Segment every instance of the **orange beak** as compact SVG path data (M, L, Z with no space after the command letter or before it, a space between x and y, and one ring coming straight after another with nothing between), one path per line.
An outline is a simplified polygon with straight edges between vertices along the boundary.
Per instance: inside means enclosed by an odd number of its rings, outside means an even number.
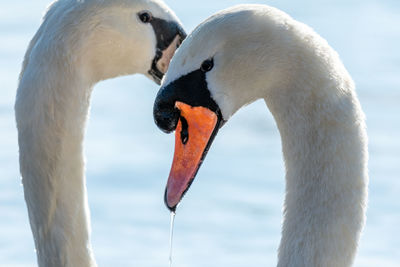
M176 102L175 107L180 110L180 117L175 134L175 150L174 157L165 193L165 203L170 210L174 211L193 181L202 162L218 130L218 116L212 111L203 107L193 107L181 102Z

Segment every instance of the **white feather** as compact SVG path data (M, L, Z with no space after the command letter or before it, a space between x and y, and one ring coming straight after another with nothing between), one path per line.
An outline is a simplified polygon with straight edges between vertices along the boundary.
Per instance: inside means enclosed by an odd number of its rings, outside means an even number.
M221 109L224 119L229 119L238 109L260 98L265 100L277 123L281 135L286 169L286 194L284 206L284 217L278 265L282 267L307 267L316 266L343 267L352 265L356 252L361 231L364 225L367 201L367 190L368 180L367 165L368 157L365 118L356 95L354 83L336 53L327 42L306 25L296 21L286 14L274 8L262 5L241 5L223 11L211 17L194 30L180 47L172 61L164 81L165 85L194 70L199 69L204 60L214 58L214 67L206 76L211 95Z
M83 141L92 88L98 81L122 75L137 73L146 74L155 55L156 39L151 26L140 23L137 13L145 10L162 19L179 22L175 15L163 2L156 0L116 0L112 1L92 0L79 1L73 0L57 0L50 6L37 33L32 40L26 53L20 78L15 107L17 126L19 134L20 169L23 179L24 191L37 252L39 266L44 267L66 266L77 267L96 266L90 243L90 223L84 172Z

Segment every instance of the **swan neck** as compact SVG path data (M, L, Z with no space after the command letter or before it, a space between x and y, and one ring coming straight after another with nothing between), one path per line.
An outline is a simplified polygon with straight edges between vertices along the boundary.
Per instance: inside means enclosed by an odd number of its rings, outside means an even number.
M270 92L266 101L277 123L281 135L286 172L286 191L284 207L284 217L281 244L279 250L278 267L291 266L351 266L355 256L360 235L365 219L368 177L366 169L367 155L367 140L364 122L364 116L352 86L351 82L336 81L335 83L328 79L314 87L315 80L308 84L302 83L295 83L288 92Z
M96 266L90 246L90 221L84 171L83 143L86 120L88 113L92 84L83 78L83 71L66 63L62 65L52 64L52 60L47 60L42 64L38 61L34 68L30 63L22 74L15 106L20 148L20 167L31 226L34 237L39 267L60 266Z

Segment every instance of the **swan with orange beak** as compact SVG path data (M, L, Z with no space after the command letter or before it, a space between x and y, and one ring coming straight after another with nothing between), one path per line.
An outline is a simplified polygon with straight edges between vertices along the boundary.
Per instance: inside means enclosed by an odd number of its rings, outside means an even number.
M155 101L154 112L155 121L159 128L166 132L176 131L175 154L165 193L165 201L168 208L174 211L191 184L219 129L238 109L258 99L264 99L275 120L281 135L286 172L286 189L282 235L278 259L278 267L296 266L305 267L319 266L340 267L352 265L361 231L365 221L368 178L367 166L368 156L367 139L364 116L351 78L337 54L324 39L307 26L296 21L286 14L274 8L262 5L241 5L221 12L211 17L195 29L182 44L172 60L164 81Z

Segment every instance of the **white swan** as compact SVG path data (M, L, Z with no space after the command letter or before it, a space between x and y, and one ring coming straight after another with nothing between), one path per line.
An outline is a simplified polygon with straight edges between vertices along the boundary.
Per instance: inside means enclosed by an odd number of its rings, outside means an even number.
M276 9L261 5L245 5L235 7L218 13L200 25L183 43L173 59L155 103L154 114L157 125L167 133L176 129L176 143L174 160L166 190L165 200L168 207L174 210L191 183L217 131L239 108L260 98L264 99L275 119L281 134L286 171L286 191L283 227L277 266L286 267L336 266L343 267L352 265L365 219L368 177L367 170L367 140L364 117L354 89L353 81L334 50L310 28Z
M90 97L93 86L101 80L127 74L142 73L159 83L177 47L185 36L179 21L172 11L160 0L117 0L113 1L91 0L80 1L72 0L58 0L51 5L39 29L30 44L24 60L15 106L16 118L19 136L20 160L20 169L23 179L24 191L37 253L38 263L40 267L79 267L96 266L89 239L90 231L90 223L84 173L84 160L82 148Z

